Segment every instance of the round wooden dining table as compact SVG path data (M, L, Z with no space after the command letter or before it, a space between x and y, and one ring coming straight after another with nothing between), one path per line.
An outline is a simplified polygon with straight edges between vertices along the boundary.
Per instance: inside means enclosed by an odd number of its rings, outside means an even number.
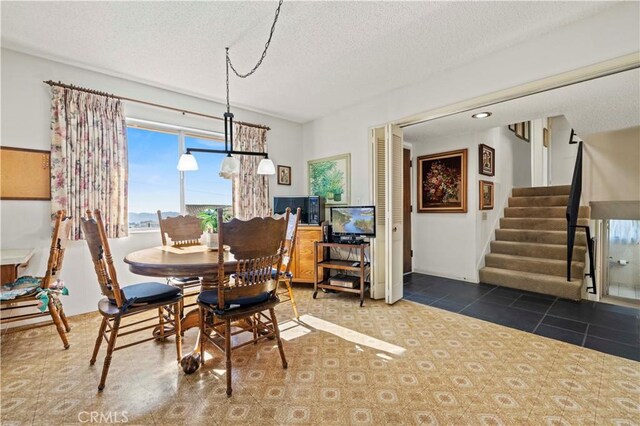
M129 253L123 261L129 265L130 271L138 275L158 277L191 277L195 276L202 277L202 290L209 290L217 287L218 269L218 250L210 249L205 245L178 247L170 246L158 246ZM186 374L194 373L199 367L200 350L199 346L200 338L198 337L194 350L182 358L181 365ZM187 313L181 321L182 331L199 326L199 313L197 308ZM235 271L236 262L232 254L225 250L224 255L224 266L226 271L230 273Z

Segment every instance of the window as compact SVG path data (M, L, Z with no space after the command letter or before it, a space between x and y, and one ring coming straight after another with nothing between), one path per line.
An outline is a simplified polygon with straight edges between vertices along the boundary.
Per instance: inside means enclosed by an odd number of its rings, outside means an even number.
M225 154L194 153L198 161L200 170L186 173L177 171L177 164L180 154L185 151L185 147L223 149L224 143L221 137L215 133L155 123L132 119L128 119L129 181L128 191L129 205L129 226L130 230L158 229L157 210L161 210L165 218L187 213L193 215L207 208L230 207L232 203L232 194L231 181L219 177L218 173Z

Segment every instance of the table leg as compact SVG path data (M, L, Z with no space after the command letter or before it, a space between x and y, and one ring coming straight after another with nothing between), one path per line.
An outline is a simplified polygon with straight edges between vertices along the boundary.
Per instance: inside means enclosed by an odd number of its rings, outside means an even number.
M201 363L201 358L200 354L201 330L199 330L194 349L192 352L183 357L180 363L185 374L191 374L198 370ZM199 308L195 308L187 313L182 320L181 325L183 332L191 328L198 327L199 329ZM212 276L210 277L203 277L202 282L202 290L211 290L217 288L216 276Z

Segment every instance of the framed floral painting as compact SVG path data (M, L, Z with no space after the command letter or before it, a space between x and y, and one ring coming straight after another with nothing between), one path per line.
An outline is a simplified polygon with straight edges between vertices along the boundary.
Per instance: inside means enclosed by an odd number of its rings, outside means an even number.
M494 183L489 181L479 180L479 210L490 210L494 208Z
M458 150L417 157L418 185L418 213L467 213L467 149Z

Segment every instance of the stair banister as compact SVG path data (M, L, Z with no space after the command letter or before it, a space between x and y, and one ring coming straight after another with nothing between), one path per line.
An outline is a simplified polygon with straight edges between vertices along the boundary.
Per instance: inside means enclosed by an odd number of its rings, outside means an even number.
M567 228L567 281L571 281L571 268L573 253L575 242L576 229L581 228L585 229L587 242L587 247L589 256L590 272L585 276L590 276L592 280L592 286L588 289L594 294L596 293L595 274L593 247L589 226L581 226L577 224L579 215L580 203L582 188L582 167L583 141L578 142L578 149L573 174L571 188L566 212ZM570 143L574 143L573 141L575 133L572 128Z

